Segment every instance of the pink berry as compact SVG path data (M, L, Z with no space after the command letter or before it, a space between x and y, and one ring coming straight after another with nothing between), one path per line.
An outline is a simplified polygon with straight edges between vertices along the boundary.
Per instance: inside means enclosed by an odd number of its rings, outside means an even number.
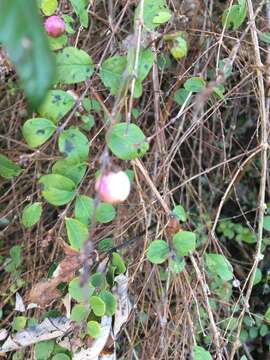
M96 182L95 186L95 190L99 193L100 199L102 201L114 204L120 203L127 199L130 192L131 184L130 186L130 181L126 173L122 171L116 172L110 172L101 176L99 176Z
M45 29L48 35L56 38L63 34L65 30L65 22L58 16L54 16L56 15L49 17L48 17L45 22Z

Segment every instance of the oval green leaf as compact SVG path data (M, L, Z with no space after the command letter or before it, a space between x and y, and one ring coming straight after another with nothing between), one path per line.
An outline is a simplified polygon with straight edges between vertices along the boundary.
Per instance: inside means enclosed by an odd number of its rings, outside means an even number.
M164 262L168 258L169 252L169 247L167 243L163 240L153 240L147 250L147 257L149 261L155 264L160 264Z
M13 177L18 176L21 172L22 171L21 167L9 159L5 156L1 154L0 155L0 176L5 177L3 178L9 179Z
M60 135L58 141L59 151L65 154L68 160L71 160L78 163L82 162L87 160L88 156L90 143L85 135L77 128L72 127L67 130L64 130Z
M75 191L75 185L73 181L61 175L55 174L43 175L39 180L39 184L43 184L42 196L51 204L57 206L65 205L73 198Z
M72 247L77 250L81 250L85 241L87 240L88 236L88 229L86 225L75 219L70 218L66 218L65 221L67 232L69 242Z
M122 160L131 160L144 155L148 151L149 146L146 140L145 136L140 128L134 124L127 125L126 123L120 123L113 126L108 138L108 145L113 154Z
M100 324L96 321L95 321L92 320L87 323L87 331L89 335L93 338L95 338L99 337L101 333L101 329Z
M196 237L195 233L188 231L179 231L174 235L173 240L173 244L177 252L180 256L186 256L193 252L195 250L196 246Z
M110 291L102 290L99 295L101 298L105 303L106 307L105 314L109 316L113 316L115 314L117 306L117 302L115 297Z
M98 296L91 296L89 302L93 311L96 316L103 316L105 313L106 305L105 307L105 302Z
M30 119L25 122L22 128L22 132L25 139L28 145L34 148L38 147L44 143L52 136L56 129L56 127L52 121L44 118L36 118L34 119Z
M22 215L22 224L27 228L29 228L36 224L40 219L42 212L42 204L39 202L35 202L35 203L27 205L23 210Z

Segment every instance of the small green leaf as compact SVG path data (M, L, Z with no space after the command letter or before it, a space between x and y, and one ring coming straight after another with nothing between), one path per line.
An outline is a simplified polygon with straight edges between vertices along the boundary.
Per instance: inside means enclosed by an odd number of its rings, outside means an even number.
M42 360L49 359L53 351L55 343L54 340L47 340L49 341L44 341L40 342L35 345L35 359L38 360Z
M71 297L75 300L79 302L81 302L85 301L85 295L83 287L81 286L79 277L77 277L73 279L72 280L69 284L68 291ZM89 297L94 293L95 289L95 288L89 285L87 293L88 297Z
M163 240L153 240L147 250L147 257L149 261L155 264L160 264L167 260L169 253L169 247L167 243Z
M145 136L142 131L137 125L133 124L128 124L128 127L126 123L120 123L113 126L109 134L108 141L108 145L113 154L122 160L130 160L143 156L146 152L148 150L149 146L146 140Z
M40 219L42 212L42 203L38 202L35 202L35 203L27 205L23 210L22 215L22 224L27 228L29 228L36 224Z
M81 119L84 124L79 126L81 127L81 128L86 131L90 131L94 125L95 123L95 121L93 115L89 114L90 115L83 115L82 114Z
M270 231L270 216L265 216L263 222L263 226L264 230L269 231Z
M69 160L80 163L87 160L89 151L89 147L90 145L88 139L78 128L72 127L67 130L64 130L60 135L58 141L59 151L65 154Z
M270 307L269 307L266 312L265 315L266 322L267 320L270 324Z
M70 218L66 218L65 221L67 232L69 242L73 248L77 250L81 250L84 243L87 240L88 236L88 229L86 225L75 219Z
M183 257L176 255L170 260L170 267L172 272L176 274L177 274L183 271L185 267L186 263Z
M238 5L233 5L225 10L223 13L222 18L222 26L226 26L226 29L238 30L240 26L241 26L245 19L247 14L246 0L238 0Z
M259 35L259 39L267 44L270 44L270 32L260 32Z
M117 272L120 273L125 273L126 269L125 263L124 262L122 258L118 253L114 252L113 254L112 252L112 259L111 263L112 267L116 267Z
M111 316L115 314L117 306L117 302L115 297L110 291L102 290L99 295L104 302L106 306L105 314L109 316Z
M190 99L186 101L190 93L189 91L183 88L181 88L177 90L174 95L174 101L181 106L182 106L185 102L188 106L191 100Z
M193 77L189 79L184 83L184 87L187 91L196 93L200 92L204 87L205 89L206 84L205 80L199 77Z
M107 238L105 239L104 239L100 241L99 242L97 246L99 251L103 252L110 251L108 250L112 249L113 245L113 239L111 238Z
M233 270L232 266L226 258L222 255L221 254L209 253L210 254L206 254L205 258L206 260L206 264L208 269L213 275L217 275L224 281L228 281L233 279Z
M170 20L171 16L172 16L170 11L166 10L167 11L160 11L153 19L153 24L162 24Z
M69 34L74 34L75 32L74 27L73 29L74 24L74 20L71 16L67 15L62 15L62 19L64 20L66 27L66 32Z
M52 168L52 173L61 175L73 181L75 185L78 185L85 174L87 166L85 163L78 163L74 161L67 158L60 160L56 161Z
M56 60L57 72L56 81L65 84L74 84L85 81L90 78L93 73L94 69L93 63L91 58L85 51L78 49L74 47L67 47L61 52L56 55Z
M199 346L195 346L193 350L193 352L194 360L212 360L212 357L210 353L203 348Z
M115 208L111 204L107 203L101 203L97 206L96 213L96 218L97 222L103 223L107 223L112 221L115 218L116 214Z
M72 309L70 319L73 321L79 322L83 320L86 320L88 316L89 312L85 305L81 304L75 304L73 308Z
M260 269L258 268L257 267L255 274L254 283L253 281L253 286L254 286L261 282L262 278L262 273Z
M173 41L173 46L170 50L171 53L175 60L176 59L180 59L187 56L188 50L187 42L184 37L180 36Z
M121 91L123 87L124 75L123 75L125 71L127 63L127 57L125 56L114 56L105 60L102 64L100 72L100 76L101 80L105 86L109 89L111 94L114 95L118 95L120 91Z
M103 289L101 288L105 287L106 283L105 277L103 273L99 272L97 272L90 277L90 282L92 287L93 286L94 288Z
M5 267L5 271L10 273L15 272L22 262L22 249L20 245L16 245L12 247L11 248L9 252L11 260Z
M87 323L87 331L89 335L93 338L95 338L99 337L101 333L101 329L100 324L96 321L92 321L92 320Z
M81 25L85 28L89 27L88 26L89 19L88 16L87 7L89 3L89 0L70 0L72 6L76 14L79 18Z
M96 316L103 316L105 313L106 305L105 307L105 302L98 296L91 296L89 302L93 311Z
M21 172L22 171L21 167L12 161L10 160L5 156L1 154L0 155L0 176L9 179L13 177L18 176Z
M196 236L193 232L187 231L179 231L174 235L173 240L173 244L177 252L180 256L186 256L193 252L196 248Z
M61 175L55 174L43 175L39 180L39 183L44 185L42 192L43 197L51 204L57 206L65 205L73 198L75 191L75 185L73 181Z
M139 57L138 68L138 72L135 85L134 98L139 98L142 94L142 83L149 73L153 65L154 59L153 53L152 53L151 49L142 49L140 52Z
M46 16L50 16L54 14L57 9L58 5L58 1L56 0L42 0L41 4L41 8L43 12Z
M46 97L42 103L38 110L38 113L43 117L47 118L51 120L56 124L72 109L75 103L75 99L68 93L62 90L52 90L48 92Z
M23 88L32 106L37 107L43 99L52 82L54 76L55 66L54 60L50 51L48 42L41 19L39 15L36 0L27 0L27 7L25 1L19 0L0 0L0 41L7 51L16 68L18 74Z
M263 324L260 328L260 336L262 337L266 336L269 332L268 327L266 324Z
M54 355L51 360L70 360L70 357L64 353L61 353Z
M165 1L163 0L144 0L143 17L143 23L147 30L153 31L157 27L161 24L167 22L171 17L171 13L167 6ZM137 19L140 13L140 5L136 8L135 15L135 19Z
M52 121L44 118L33 118L35 119L30 119L25 122L22 128L22 132L25 139L28 145L34 148L38 147L44 143L52 136L56 129L56 127Z
M27 321L27 317L23 316L18 316L14 318L12 323L12 327L13 331L20 331L24 329L26 325Z
M182 205L178 205L174 207L173 211L172 211L174 215L178 218L179 221L185 222L187 220L187 216L185 210Z
M75 206L75 215L76 219L86 225L89 225L93 216L94 210L94 200L91 198L85 195L80 195L76 197Z

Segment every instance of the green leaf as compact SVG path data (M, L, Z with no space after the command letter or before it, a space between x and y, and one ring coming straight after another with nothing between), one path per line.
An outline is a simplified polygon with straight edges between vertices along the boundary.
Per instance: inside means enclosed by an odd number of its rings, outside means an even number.
M83 115L81 116L81 120L82 120L84 124L79 126L81 127L81 128L86 131L90 131L94 125L95 123L95 121L93 115L89 114L90 115Z
M185 103L185 101L187 106L190 103L191 99L190 99L186 102L186 100L188 97L190 93L189 91L183 88L181 88L177 90L174 95L174 101L181 106Z
M106 305L105 307L105 302L98 296L91 296L89 302L93 311L96 316L103 316L105 313Z
M64 353L61 353L54 355L51 360L70 360L70 357Z
M98 272L94 274L90 277L90 282L92 287L99 289L99 290L105 287L106 285L106 280L104 274L100 272Z
M23 88L30 103L33 107L37 107L41 102L52 82L55 69L53 58L49 49L48 41L43 29L43 25L39 16L37 6L35 0L27 0L27 7L24 0L1 0L0 5L0 40L6 49L9 56L15 66Z
M97 206L96 213L96 218L97 222L103 223L107 223L112 221L115 218L116 214L115 208L114 208L112 204L106 203L101 203Z
M147 257L149 261L155 264L160 264L167 260L169 253L169 247L167 243L163 240L153 240L147 250Z
M134 98L139 98L142 94L142 83L149 73L153 65L154 59L153 53L152 53L151 49L149 49L143 50L145 49L141 50L139 55L138 70L137 78L135 84L134 94Z
M21 265L22 261L22 249L20 245L16 245L12 247L11 248L9 252L9 253L11 260L5 267L5 271L8 272L15 272L17 268Z
M170 11L166 10L167 11L160 11L153 19L153 24L162 24L170 20L171 16L172 16Z
M270 324L270 307L269 307L266 312L265 315L266 322L267 320Z
M145 136L140 128L134 124L127 125L126 123L120 123L113 126L109 134L108 141L108 145L113 154L122 160L131 160L144 155L148 151L149 146L146 140Z
M77 250L81 250L85 241L87 240L88 236L88 229L86 225L75 219L69 218L65 218L65 221L67 232L69 242L72 247Z
M241 26L245 19L247 14L246 0L238 0L238 5L233 5L229 8L225 9L222 16L222 26L225 26L226 29L231 29L235 31L236 30Z
M185 267L186 263L183 257L176 255L170 260L170 267L172 272L176 274L177 274L183 271Z
M75 185L78 185L85 174L87 166L86 164L82 163L78 163L69 159L64 159L56 161L52 168L52 173L61 175L73 181Z
M260 32L259 35L259 39L265 43L268 44L270 44L270 32Z
M109 316L111 316L115 314L117 306L117 302L115 297L110 291L102 290L99 295L104 302L106 306L105 314Z
M75 277L69 284L68 291L71 297L75 300L79 302L81 302L85 301L85 295L83 287L81 286L79 277ZM87 296L89 297L94 293L95 289L95 288L89 285L88 287Z
M112 267L116 267L116 269L118 273L125 273L126 269L125 263L124 262L122 258L118 253L114 252L112 254L112 259L111 263Z
M94 69L93 63L91 58L85 51L72 47L66 47L64 50L56 55L56 60L57 72L56 81L65 84L74 84L85 81L90 78L93 73Z
M58 141L59 151L65 154L68 160L72 160L72 161L80 163L88 159L89 148L90 144L87 138L79 129L71 126L68 130L64 130L60 135Z
M72 6L76 14L79 18L81 25L86 28L88 27L89 18L88 17L87 7L89 3L89 0L70 0Z
M123 89L124 73L126 68L127 62L127 57L125 56L114 56L105 60L102 64L100 72L100 76L101 80L103 83L109 90L112 95L118 95L121 91Z
M159 25L168 21L171 17L171 13L167 6L165 1L163 0L144 0L143 19L143 23L145 27L149 30L155 30ZM137 19L140 13L140 6L138 6L135 12L135 19Z
M53 351L55 343L54 340L47 340L49 341L44 341L40 342L35 345L35 359L38 360L44 360L49 359Z
M192 92L197 93L201 91L206 85L206 84L205 80L199 77L193 77L189 79L184 83L184 87L188 92Z
M15 163L7 158L7 157L1 154L0 155L0 176L9 179L20 174L22 170L20 166Z
M66 32L69 34L74 34L75 32L74 28L73 27L74 23L74 19L71 16L67 15L62 15L62 19L64 20L66 27Z
M57 9L58 5L58 1L56 0L42 0L41 4L41 8L43 12L46 16L50 16L54 14Z
M48 92L46 97L42 103L38 110L38 113L43 117L47 118L51 120L56 124L72 109L75 103L75 99L68 93L62 90L52 90Z
M23 210L22 215L22 224L27 228L29 228L39 222L42 212L42 203L38 202L35 202L35 203L27 205Z
M75 191L75 183L68 178L61 175L55 174L48 174L50 175L45 175L40 178L38 182L44 185L42 192L43 197L51 204L57 206L65 205L73 198Z
M262 273L260 269L258 268L257 267L255 274L254 283L253 281L253 286L254 286L261 282L262 278Z
M185 38L181 36L178 36L173 42L173 46L170 50L171 53L175 60L176 59L180 59L186 56L187 56L188 50L187 42Z
M94 200L91 198L85 195L80 195L76 197L75 206L75 216L77 220L86 225L89 225L93 216L94 210Z
M263 324L260 328L260 336L262 337L266 336L269 332L267 325Z
M180 221L185 222L187 220L187 216L185 210L182 205L179 205L175 206L172 212L178 219Z
M173 244L177 252L180 256L186 256L193 252L196 248L196 236L193 232L187 231L179 231L174 235L173 240Z
M12 323L12 327L13 331L20 331L24 329L26 325L27 321L27 317L23 316L18 316L14 318Z
M232 266L226 258L222 255L220 254L210 253L205 255L206 263L207 267L211 274L219 276L223 281L228 281L233 279L233 270Z
M270 216L265 216L263 222L263 226L264 230L269 231L270 231Z
M106 238L100 241L99 242L97 246L99 251L103 252L110 251L108 250L112 249L113 245L113 239L111 238Z
M72 309L70 319L73 321L79 322L83 320L86 320L88 316L89 312L85 305L81 304L76 304Z
M212 360L212 357L210 353L203 348L199 346L195 346L193 350L193 354L194 360Z
M92 321L92 320L87 323L87 331L89 335L93 338L95 338L99 337L101 333L101 329L100 324L96 321Z
M33 118L35 119L30 119L25 122L22 128L22 133L28 145L34 148L38 147L44 143L52 136L56 129L56 127L52 121L44 118Z

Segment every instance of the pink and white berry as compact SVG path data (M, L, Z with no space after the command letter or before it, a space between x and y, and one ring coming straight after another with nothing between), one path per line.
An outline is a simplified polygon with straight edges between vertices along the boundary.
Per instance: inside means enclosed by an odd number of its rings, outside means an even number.
M116 172L110 172L101 176L97 178L95 186L95 190L99 193L100 200L106 202L113 204L121 203L126 200L130 192L131 186L130 181L126 173L122 171Z
M56 38L62 35L65 31L65 22L58 16L54 15L47 18L45 22L45 29L48 35L52 37Z

